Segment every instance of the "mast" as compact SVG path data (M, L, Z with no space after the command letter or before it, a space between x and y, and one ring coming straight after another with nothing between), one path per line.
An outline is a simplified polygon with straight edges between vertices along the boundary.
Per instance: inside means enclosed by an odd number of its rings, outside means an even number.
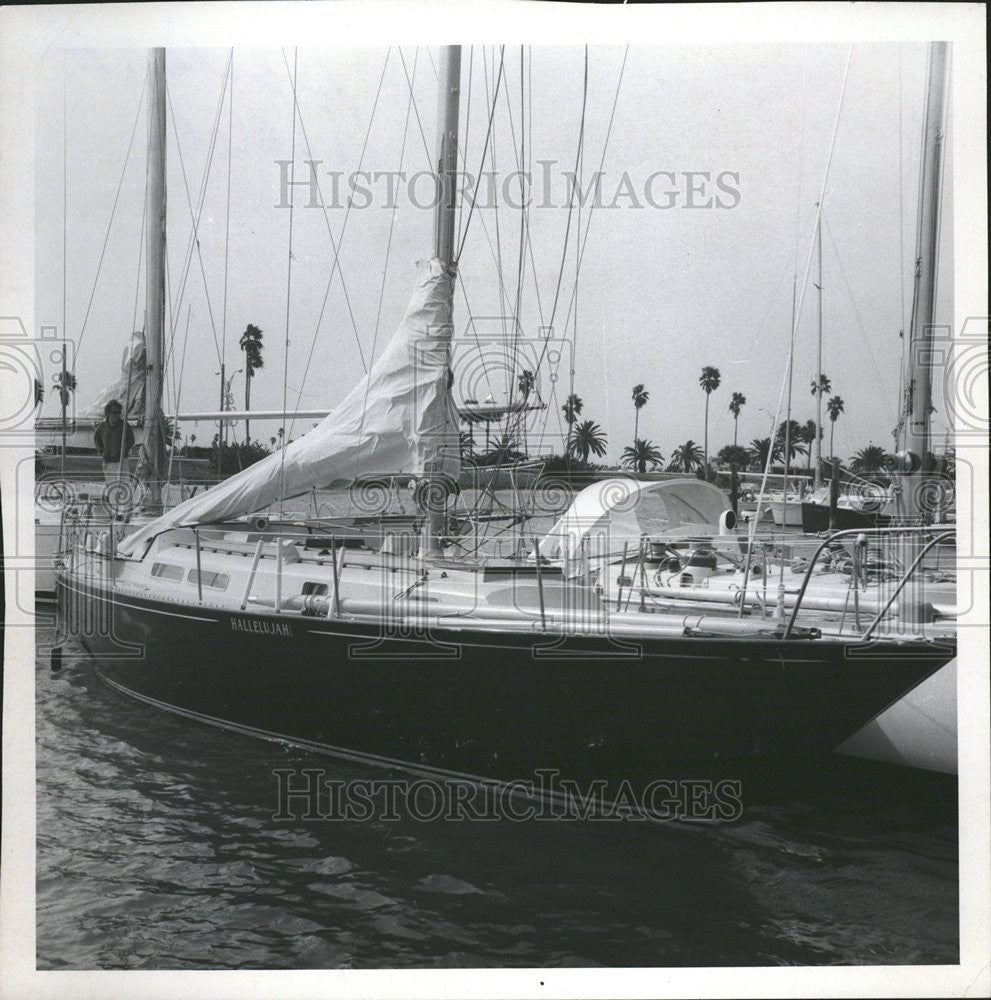
M935 314L935 274L939 235L939 208L947 81L948 47L947 42L931 42L929 48L924 136L918 215L915 291L907 354L908 368L906 375L904 445L899 457L905 472L902 495L903 513L913 521L919 520L923 513L920 494L922 490L930 444L932 401L931 343Z
M817 327L818 331L816 393L817 406L816 411L814 464L814 488L818 489L821 485L822 461L821 449L822 423L822 343L823 334L822 313L822 299L823 295L822 278L822 257L821 206L817 206L818 210L816 233L817 237L817 281L818 301Z
M444 46L441 51L441 63L439 73L438 127L436 160L437 164L438 203L435 218L435 241L434 254L446 266L454 265L454 250L459 112L461 46Z
M461 46L443 46L440 52L436 164L437 204L434 223L434 255L446 269L453 270L456 265L455 254L455 234L457 187L456 183L459 121ZM440 553L439 538L444 528L444 513L440 502L441 488L428 482L423 544L423 554L435 555ZM453 284L452 280L450 308L448 312L449 322L453 320Z
M155 48L149 52L149 72L150 94L148 122L148 153L146 207L147 224L146 253L147 264L145 328L146 353L144 435L142 450L142 477L146 488L149 506L160 506L165 444L162 410L163 362L164 357L166 200L165 161L166 116L165 101L165 48Z

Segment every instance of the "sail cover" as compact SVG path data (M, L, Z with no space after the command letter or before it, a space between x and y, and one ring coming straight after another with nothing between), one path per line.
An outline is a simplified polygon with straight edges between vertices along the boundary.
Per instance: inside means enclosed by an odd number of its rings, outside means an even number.
M121 366L121 372L113 382L106 386L97 394L92 403L76 416L85 420L103 421L104 417L104 407L112 400L116 400L122 404L126 419L143 422L145 405L145 377L146 357L145 336L143 331L134 331L124 351Z
M644 531L637 513L646 513L643 508L645 498L653 497L661 502L665 523L661 533L668 538L720 534L720 518L730 506L725 494L712 484L696 479L681 479L647 482L612 477L588 486L575 497L571 505L539 543L541 557L570 564L580 558L583 544L591 555L601 555L621 553L625 544L634 554Z
M415 292L398 330L366 376L329 415L304 436L197 497L183 503L120 542L121 553L138 552L147 540L169 528L216 522L252 513L282 499L368 475L385 474L457 478L459 466L457 418L450 400L450 346L452 331L453 270L437 259L419 262Z

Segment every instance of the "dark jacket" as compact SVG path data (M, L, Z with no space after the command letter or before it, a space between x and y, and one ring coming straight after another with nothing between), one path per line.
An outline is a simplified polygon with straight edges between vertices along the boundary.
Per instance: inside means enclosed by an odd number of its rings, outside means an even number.
M94 437L96 448L101 454L104 462L120 462L122 455L121 443L123 438L124 442L123 455L127 456L134 444L134 435L126 421L122 420L113 428L106 420L97 425Z

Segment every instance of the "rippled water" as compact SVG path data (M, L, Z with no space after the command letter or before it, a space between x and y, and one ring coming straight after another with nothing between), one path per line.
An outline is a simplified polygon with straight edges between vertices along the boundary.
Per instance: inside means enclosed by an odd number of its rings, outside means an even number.
M40 654L36 670L38 751L37 960L40 969L207 969L480 966L650 966L886 963L953 963L958 960L956 794L950 781L834 759L800 788L744 800L744 816L733 824L689 829L629 823L420 822L408 815L396 821L277 820L277 768L318 767L341 778L354 775L354 767L203 727L124 699L102 685L86 667L71 667L55 678Z

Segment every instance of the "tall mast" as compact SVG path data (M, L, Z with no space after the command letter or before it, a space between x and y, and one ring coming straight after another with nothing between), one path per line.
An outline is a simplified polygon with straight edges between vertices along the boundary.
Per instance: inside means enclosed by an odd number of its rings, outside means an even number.
M436 165L437 202L434 230L434 255L445 267L453 270L455 265L455 234L457 187L456 183L458 148L461 46L443 46L440 52ZM444 513L438 500L443 488L430 489L428 484L422 551L430 556L440 553L439 538L444 528ZM453 319L453 284L452 280L448 317L450 323Z
M166 201L165 156L166 118L165 107L165 48L155 48L149 52L149 72L150 94L148 121L148 150L146 212L147 219L146 254L147 263L145 329L146 351L144 437L142 460L144 482L147 489L148 503L153 506L160 505L164 451L164 422L162 416L163 359L164 355Z
M818 301L817 325L818 333L817 356L816 397L817 404L816 413L814 463L814 486L817 490L821 486L822 458L821 452L822 420L822 345L823 332L822 317L822 299L823 295L822 278L822 259L821 206L819 206L816 231L817 237L817 281Z
M902 494L903 514L914 520L919 519L923 513L919 495L930 446L930 420L932 405L931 343L935 316L935 274L939 235L939 207L947 80L948 46L946 42L932 42L929 47L923 157L920 178L914 306L911 321L907 356L908 366L905 395L904 450L901 455L906 473Z
M435 256L446 265L454 264L454 247L456 210L456 183L459 117L461 46L446 46L442 48L439 76L437 149L436 155L438 194L438 202L435 220Z

